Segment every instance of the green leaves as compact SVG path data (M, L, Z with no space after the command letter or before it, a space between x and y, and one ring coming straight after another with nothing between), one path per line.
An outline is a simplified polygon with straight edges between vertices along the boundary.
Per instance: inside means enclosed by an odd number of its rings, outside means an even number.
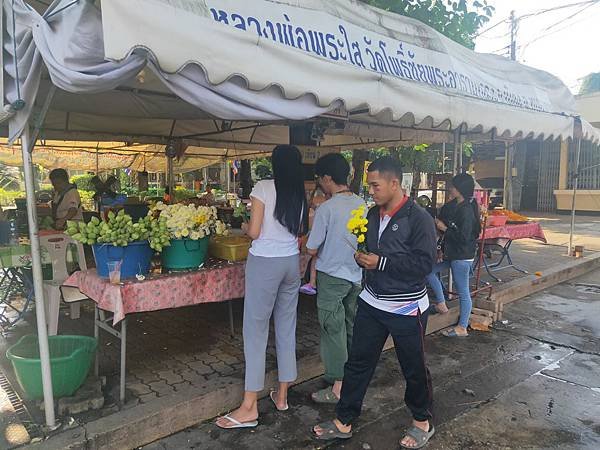
M474 38L479 29L489 21L494 11L493 6L488 5L487 0L475 1L470 7L465 0L455 1L449 0L445 2L438 0L419 1L415 0L360 0L366 3L385 10L416 19L430 26L451 39L468 48L474 48Z

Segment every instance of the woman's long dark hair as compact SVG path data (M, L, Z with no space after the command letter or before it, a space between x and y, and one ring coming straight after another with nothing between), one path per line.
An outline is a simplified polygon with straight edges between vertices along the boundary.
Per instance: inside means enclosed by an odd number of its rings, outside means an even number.
M297 147L289 145L277 145L272 152L272 161L273 175L276 191L276 201L274 213L275 218L292 234L297 236L305 234L308 230L308 208L304 184L304 179L302 161L302 156Z
M477 238L478 238L481 232L481 215L479 205L476 199L472 198L468 200L472 209L474 216L474 226L473 235Z
M463 195L464 201L470 205L474 216L474 224L473 233L475 237L478 237L481 231L481 225L480 210L478 202L474 197L474 192L475 180L468 174L462 173L457 175L452 179L451 184Z

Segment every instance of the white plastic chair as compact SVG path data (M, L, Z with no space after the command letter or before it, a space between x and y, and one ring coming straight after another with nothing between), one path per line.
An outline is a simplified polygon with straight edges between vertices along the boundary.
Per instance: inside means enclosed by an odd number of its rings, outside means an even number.
M69 276L67 265L67 253L72 245L77 249L77 261L81 270L87 269L83 245L64 234L51 234L53 235L40 236L40 244L42 251L47 251L48 255L52 262L52 267L53 275L51 280L44 280L43 285L46 310L46 318L48 329L48 335L56 335L57 333L60 303L61 299L70 304L70 319L78 319L80 316L80 301L87 299L85 295L81 294L77 288L60 287Z

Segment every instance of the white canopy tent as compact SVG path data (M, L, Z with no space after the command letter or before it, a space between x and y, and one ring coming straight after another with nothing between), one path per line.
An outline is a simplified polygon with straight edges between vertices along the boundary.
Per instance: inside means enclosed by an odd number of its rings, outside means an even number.
M83 170L99 172L123 168L139 171L157 172L165 173L167 169L167 162L164 145L152 144L138 144L128 145L122 142L61 141L49 140L42 140L36 146L35 151L32 155L33 163L48 169L59 167L72 170ZM178 173L184 173L204 168L229 160L255 159L269 156L270 152L257 150L238 150L196 147L187 147L183 153L173 161L173 172ZM0 139L0 163L10 166L22 167L22 157L20 153L20 146L11 145Z
M324 147L345 148L451 141L462 136L470 140L562 139L573 138L575 111L573 95L555 76L494 55L475 54L415 20L382 11L352 0L118 0L88 0L56 0L44 11L35 1L3 0L4 97L6 125L3 133L12 143L20 136L28 199L34 199L31 154L37 139L125 141L128 145L178 143L181 147L190 146L260 152L290 141L290 127L310 118L309 138ZM47 424L55 424L41 284L41 268L35 211L30 200L28 206Z
M452 140L451 131L515 139L529 137L553 138L572 136L575 99L556 77L495 55L475 54L417 21L346 0L269 1L209 0L103 0L101 12L91 1L56 1L42 17L21 0L6 2L6 25L15 20L14 34L7 26L4 47L8 51L6 97L11 104L24 99L25 105L10 122L10 139L18 137L38 98L43 99L52 84L60 87L46 116L42 136L49 139L130 140L147 143L165 143L170 138L185 139L190 145L244 148L288 142L287 123L325 115L322 145L363 145L376 140L407 142ZM12 66L11 57L20 63Z

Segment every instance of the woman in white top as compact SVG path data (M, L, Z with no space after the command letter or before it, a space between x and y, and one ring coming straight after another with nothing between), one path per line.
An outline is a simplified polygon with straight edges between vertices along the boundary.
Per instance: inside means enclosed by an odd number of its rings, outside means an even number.
M54 189L54 194L52 202L52 217L54 221L55 230L65 230L67 221L83 221L83 211L79 194L76 185L69 182L68 173L63 169L59 168L51 171L49 175L50 180Z
M279 385L278 390L271 392L271 399L279 411L288 410L287 393L289 384L297 378L295 344L298 293L300 285L299 250L298 237L306 233L308 228L308 209L305 192L301 153L295 146L279 145L272 151L273 180L259 181L250 195L252 201L250 222L242 228L253 240L246 266L243 329L244 348L246 369L245 376L245 393L241 406L231 413L219 418L215 424L224 429L256 427L258 423L257 395L264 387L266 351L268 338L270 316L274 318Z

